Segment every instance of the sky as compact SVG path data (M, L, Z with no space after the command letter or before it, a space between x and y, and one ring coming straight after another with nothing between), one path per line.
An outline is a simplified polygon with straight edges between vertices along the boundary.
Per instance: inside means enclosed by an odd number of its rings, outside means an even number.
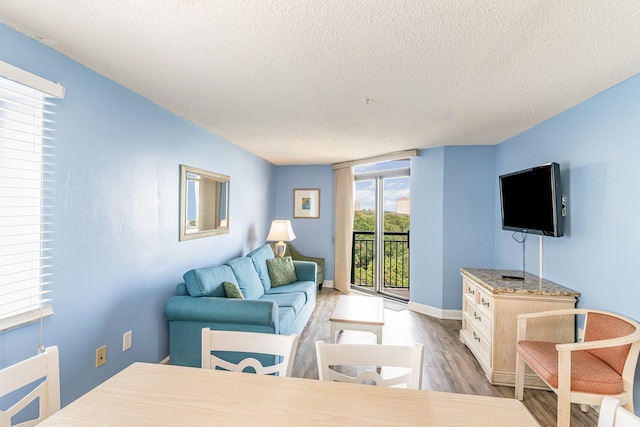
M396 200L405 197L410 199L409 178L408 176L393 178L384 178L384 211L396 212ZM360 201L360 209L365 210L373 210L375 202L375 188L373 179L366 181L357 181L355 184L355 201ZM405 168L409 167L409 161L394 161L392 162L386 162L377 164L365 165L354 168L354 174L367 173L378 171Z

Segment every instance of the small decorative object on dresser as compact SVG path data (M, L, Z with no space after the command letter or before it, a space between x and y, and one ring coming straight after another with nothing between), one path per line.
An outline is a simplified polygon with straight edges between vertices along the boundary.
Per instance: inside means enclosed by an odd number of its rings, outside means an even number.
M501 270L461 268L463 283L463 315L460 339L472 352L482 367L492 384L514 386L515 382L515 371L517 328L517 318L519 314L561 309L574 308L579 293L526 272L524 281L514 281L503 279L503 275L514 275L521 272ZM531 326L530 333L534 334L536 340L563 342L572 341L574 336L573 323L560 319L542 319ZM525 384L531 388L549 389L545 384L534 372L528 370L525 375Z

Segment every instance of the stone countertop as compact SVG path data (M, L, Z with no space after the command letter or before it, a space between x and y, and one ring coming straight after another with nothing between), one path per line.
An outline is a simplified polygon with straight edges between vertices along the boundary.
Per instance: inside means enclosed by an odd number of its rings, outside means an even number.
M580 293L570 289L528 273L525 274L525 281L520 280L504 279L501 276L506 275L522 277L522 271L469 268L460 268L462 274L477 282L496 294L506 294L510 293L531 294L553 296L569 296L578 297Z

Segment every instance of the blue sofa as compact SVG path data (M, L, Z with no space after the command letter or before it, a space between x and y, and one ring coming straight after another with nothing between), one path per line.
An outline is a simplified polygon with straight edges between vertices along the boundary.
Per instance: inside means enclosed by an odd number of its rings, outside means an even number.
M177 293L166 302L164 312L169 324L169 347L171 364L197 367L201 367L201 330L205 327L218 330L231 330L283 334L301 333L309 319L316 305L316 287L315 283L317 271L316 263L307 261L293 261L297 278L296 282L272 288L267 266L267 260L274 257L271 247L265 244L245 256L233 259L221 265L191 270L184 274L184 282L177 285ZM238 285L245 299L226 298L223 282L230 282Z

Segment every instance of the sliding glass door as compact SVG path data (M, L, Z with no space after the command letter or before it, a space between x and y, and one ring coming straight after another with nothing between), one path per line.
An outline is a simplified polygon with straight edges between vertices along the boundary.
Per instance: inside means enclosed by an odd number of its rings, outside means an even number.
M410 218L409 161L396 161L359 167L354 170L355 182L352 282L357 289L402 299L409 300L409 222Z

